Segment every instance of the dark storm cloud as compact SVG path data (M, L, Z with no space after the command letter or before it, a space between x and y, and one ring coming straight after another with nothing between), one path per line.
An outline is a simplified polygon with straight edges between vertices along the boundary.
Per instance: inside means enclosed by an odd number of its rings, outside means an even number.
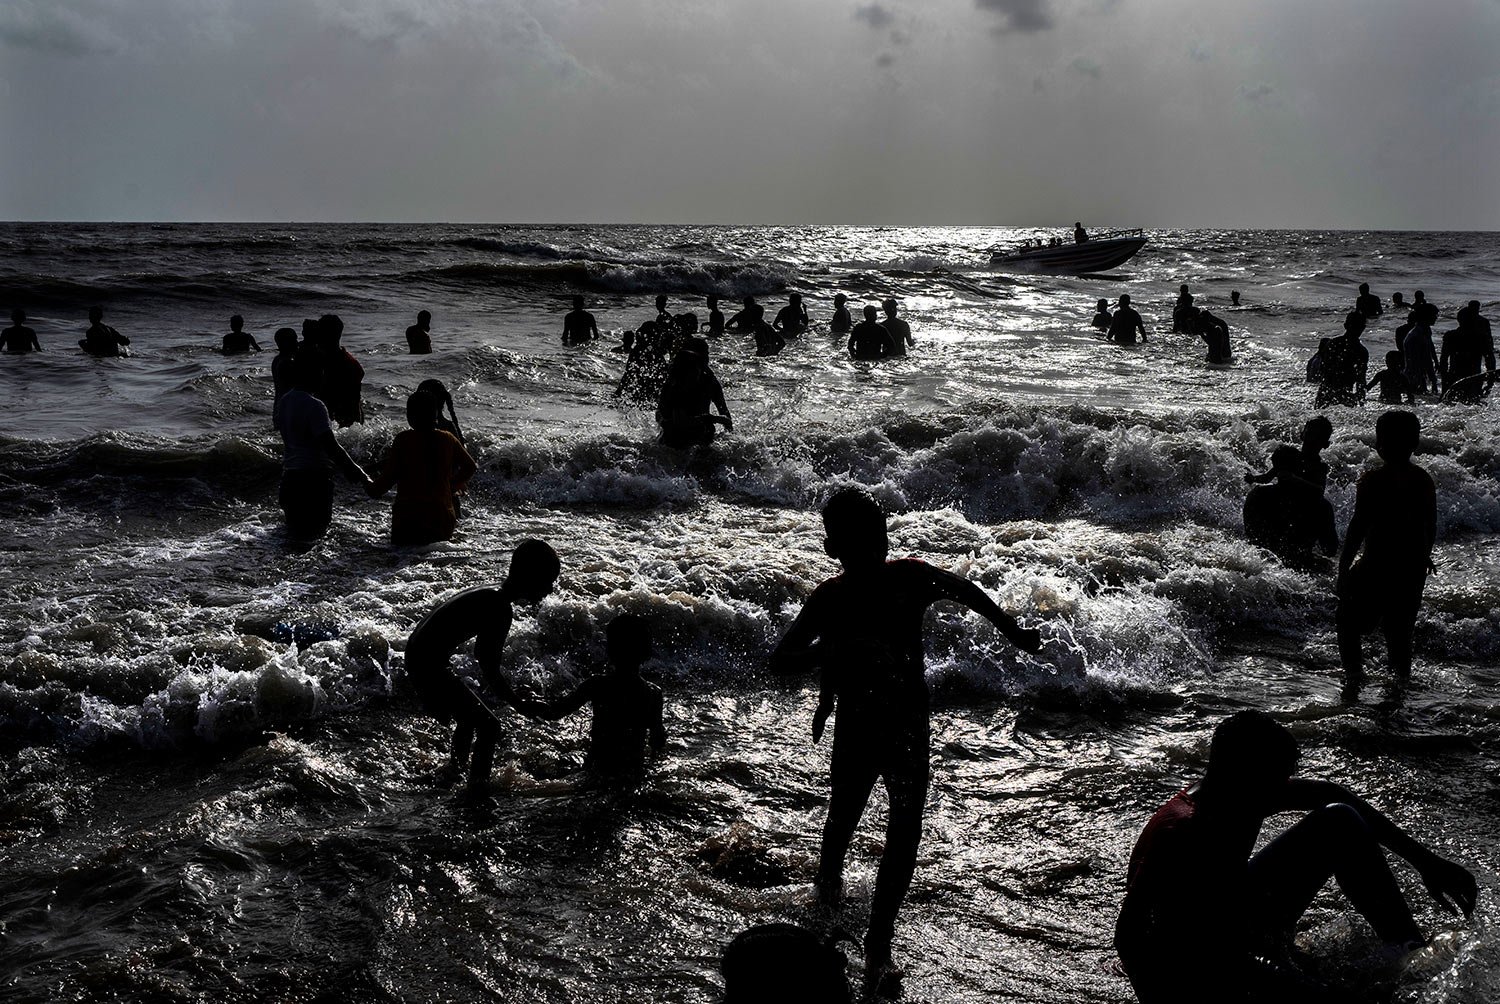
M1021 33L1033 33L1053 28L1055 23L1047 0L975 0L976 7L999 16L1003 21L992 30L998 34Z
M120 40L111 35L109 31L80 13L57 4L20 1L0 8L0 42L13 47L69 56L81 56L113 52L120 47Z
M894 23L895 15L891 10L878 3L873 3L866 5L856 6L853 17L864 22L874 29L882 29Z

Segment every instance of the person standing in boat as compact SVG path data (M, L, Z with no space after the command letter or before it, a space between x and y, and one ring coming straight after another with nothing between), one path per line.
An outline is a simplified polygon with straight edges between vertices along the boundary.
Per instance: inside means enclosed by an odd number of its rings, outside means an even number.
M1118 307L1111 319L1107 337L1109 341L1123 346L1136 344L1136 331L1140 332L1140 341L1144 343L1149 339L1141 317L1131 306L1131 300L1129 294L1122 294L1119 298Z
M1080 221L1075 221L1074 236L1075 243L1083 243L1089 240L1088 234Z

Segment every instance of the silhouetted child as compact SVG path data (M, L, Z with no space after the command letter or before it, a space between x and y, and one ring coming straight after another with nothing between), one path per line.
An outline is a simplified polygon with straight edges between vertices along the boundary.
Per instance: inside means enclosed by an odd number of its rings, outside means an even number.
M391 540L394 546L419 546L451 538L456 526L455 494L461 491L476 469L475 463L458 440L450 433L436 428L440 400L426 391L417 391L408 397L407 414L410 429L397 434L378 474L366 489L371 498L383 495L394 485L398 490L392 511Z
M408 344L410 354L428 354L432 353L431 326L431 313L426 310L421 310L417 315L415 323L407 328L405 334Z
M600 337L594 316L585 309L585 299L581 294L572 297L573 310L565 315L562 343L568 346L584 344Z
M592 707L589 751L584 766L598 774L611 777L627 777L641 773L647 743L654 753L664 749L666 738L663 721L663 701L661 689L640 676L641 665L653 655L650 624L641 616L626 614L615 617L606 628L606 650L611 666L609 673L589 678L567 695L548 701L516 699L513 705L523 713L551 720L561 719L588 704Z
M113 328L103 323L103 307L95 306L89 309L90 325L84 337L78 344L88 354L100 357L113 357L125 354L122 349L130 344L130 340L120 334Z
M535 539L523 541L514 551L508 573L500 587L476 586L446 598L417 624L408 640L405 653L405 673L426 713L441 722L455 721L450 770L459 774L467 767L470 790L481 789L489 780L499 720L489 704L454 672L449 663L459 646L473 638L475 655L484 681L495 700L505 703L513 701L513 690L500 670L502 654L513 619L512 605L516 602L537 603L550 594L560 571L559 557L547 543Z
M706 298L706 305L708 309L707 333L712 336L717 336L723 334L725 327L725 319L723 313L719 308L719 296L710 293Z
M777 355L785 347L785 340L782 334L771 325L762 320L757 322L753 333L757 349L755 354L760 357Z
M929 775L929 702L924 670L922 627L924 612L933 602L957 601L985 617L1011 642L1029 653L1040 650L1039 632L1022 628L974 583L918 559L887 560L889 547L884 512L863 490L848 488L836 492L824 506L825 551L842 564L844 572L815 589L771 658L778 673L820 668L834 687L837 713L831 768L832 792L822 843L817 888L821 901L834 905L842 898L842 873L849 844L876 781L883 780L889 796L890 811L865 944L867 977L875 978L889 966L896 914L912 878Z
M0 333L0 345L6 353L25 353L41 350L36 333L33 329L25 325L26 317L24 310L17 308L11 311L12 326Z
M243 330L244 321L242 316L235 314L230 319L230 332L223 336L221 347L222 354L240 354L252 351L263 351L252 335Z
M1292 734L1263 711L1242 711L1221 722L1212 735L1204 777L1171 797L1148 821L1131 852L1114 941L1122 965L1142 1004L1175 1004L1182 1001L1323 1001L1353 999L1310 984L1278 958L1315 896L1332 879L1392 952L1403 953L1419 946L1424 938L1384 852L1391 851L1411 864L1436 902L1450 913L1472 914L1477 897L1476 879L1465 867L1440 857L1346 787L1331 781L1293 776L1300 753ZM1268 817L1281 813L1301 813L1298 820L1256 851L1258 835Z
M1108 331L1112 317L1107 299L1099 298L1096 304L1096 312L1091 322L1092 327L1101 331Z
M1432 569L1431 556L1436 534L1436 496L1434 483L1426 471L1410 461L1421 435L1417 415L1404 411L1387 411L1376 422L1376 449L1384 464L1363 474L1357 483L1354 508L1339 561L1336 620L1339 649L1347 687L1356 690L1363 679L1362 634L1378 626L1384 628L1389 666L1398 682L1404 684L1409 677L1412 659L1412 637L1426 578Z
M1302 477L1316 488L1320 496L1325 493L1330 466L1321 458L1321 452L1330 445L1333 430L1331 422L1325 415L1316 415L1305 422L1301 435L1301 453Z
M284 327L277 330L273 337L278 351L271 361L271 373L273 381L273 402L278 401L292 387L292 375L291 370L298 346L296 330L288 327Z
M834 310L829 327L830 333L837 334L846 334L851 331L853 324L852 318L847 306L848 297L841 292L834 295Z
M1257 485L1247 495L1243 508L1243 521L1247 538L1253 543L1275 553L1290 564L1299 566L1324 567L1325 559L1317 557L1317 552L1330 557L1338 548L1333 509L1317 487L1302 477L1302 455L1295 447L1282 446L1273 451L1271 469L1266 475L1246 475L1246 481Z
M1389 351L1385 355L1386 368L1376 374L1365 386L1367 390L1378 387L1379 400L1383 403L1392 404L1412 403L1414 399L1412 387L1403 369L1403 352Z

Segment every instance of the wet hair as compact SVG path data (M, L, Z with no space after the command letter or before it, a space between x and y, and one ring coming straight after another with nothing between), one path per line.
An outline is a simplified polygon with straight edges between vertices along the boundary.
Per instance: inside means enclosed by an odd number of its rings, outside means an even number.
M846 294L840 292L835 294L833 298L836 303L847 302L848 298Z
M305 340L315 340L319 331L319 320L311 318L307 318L303 320L301 328L302 336Z
M885 514L873 497L861 487L847 487L838 490L829 497L822 510L822 519L831 552L841 557L852 548L856 552L884 551L888 545Z
M513 578L525 581L550 581L556 578L560 571L560 561L554 549L544 541L532 538L523 540L514 550L507 578Z
M1472 313L1477 314L1481 308L1481 304L1479 300L1469 300L1467 306Z
M1398 304L1404 300L1404 294L1400 291L1396 291L1392 293L1392 302Z
M1333 429L1331 421L1325 415L1317 415L1307 421L1304 426L1302 434L1302 440L1304 444L1315 441L1326 446L1331 441Z
M1189 291L1189 285L1185 283L1180 285L1179 290L1180 294L1187 294Z
M897 308L897 301L893 298L888 297L882 301L882 308L889 312L894 312Z
M574 295L572 298L572 302L575 309L583 309L585 302L585 297L581 295Z
M622 344L627 347L632 346L635 340L635 332L629 330L625 330L622 335Z
M1416 449L1420 436L1420 421L1413 412L1401 410L1390 410L1380 415L1376 423L1377 450L1383 459L1409 459Z
M665 294L658 294L655 298L655 302L658 308L659 309L663 309L669 297Z
M26 315L23 309L19 308L13 308L10 315L12 320L16 324L22 324L26 319Z
M1419 289L1414 291L1414 300L1421 302L1425 302L1425 294L1423 290Z
M1403 356L1401 351L1388 351L1385 355L1385 361L1388 368L1397 369L1401 367Z
M789 302L795 303L800 302L802 298L800 293L792 292L794 293L789 294Z
M419 431L429 431L435 428L441 403L440 398L426 390L417 390L408 397L406 407L407 420L412 429Z
M707 294L705 298L706 304L711 307L715 306L719 301L720 297L716 294Z
M1299 757L1299 750L1295 739L1289 731L1268 714L1259 710L1245 710L1232 715L1217 726L1211 739L1207 775L1215 777L1246 778L1253 775L1289 777Z
M1436 322L1439 318L1440 312L1436 304L1429 302L1424 302L1418 310L1418 316L1429 325Z
M699 356L706 362L709 354L708 342L702 337L694 336L685 338L679 351L685 354L689 353Z
M426 393L434 397L440 405L445 402L451 402L451 397L445 386L439 379L430 378L420 382L416 387L416 391Z
M235 314L228 320L232 329L236 329L243 326L244 320L241 315Z
M96 321L102 318L103 314L103 307L95 305L90 307L88 311L88 315L91 321Z
M1301 453L1295 446L1281 445L1274 450L1271 457L1271 467L1273 471L1294 474L1301 474L1303 467Z
M1131 301L1129 294L1122 294L1119 298L1119 304L1128 306Z
M1096 305L1096 310L1101 311L1108 311L1108 300L1104 298L1098 298Z
M1361 333L1366 328L1367 322L1363 314L1357 311L1352 311L1347 314L1343 325L1346 332L1355 333Z
M878 310L874 304L866 304L863 309L863 314L867 320L874 320L878 314Z
M653 650L651 626L648 620L640 615L626 613L616 616L605 628L606 649L612 664L636 667L651 656Z
M418 322L431 321L431 312L424 309L418 312L417 317Z
M1368 283L1361 283L1358 288L1359 292L1362 294L1368 293L1370 288Z
M295 329L288 327L282 327L275 332L274 339L276 346L283 351L295 351L298 336Z

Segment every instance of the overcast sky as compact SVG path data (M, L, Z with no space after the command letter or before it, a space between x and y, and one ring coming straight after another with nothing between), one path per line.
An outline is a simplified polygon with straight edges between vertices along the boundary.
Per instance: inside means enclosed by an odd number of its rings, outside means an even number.
M0 0L0 219L362 220L945 224L1232 226L1500 229L1500 0L486 0Z

